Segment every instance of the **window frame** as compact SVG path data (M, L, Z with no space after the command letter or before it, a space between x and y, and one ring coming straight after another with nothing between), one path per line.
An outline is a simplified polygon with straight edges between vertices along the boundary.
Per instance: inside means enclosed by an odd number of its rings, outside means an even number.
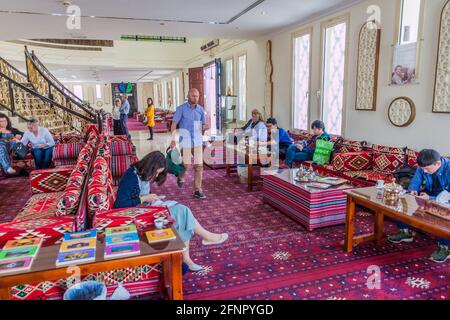
M311 27L304 28L291 34L291 89L292 87L291 94L291 128L297 130L309 130L309 124L306 129L295 128L295 108L294 104L295 100L295 75L296 77L295 70L295 43L297 39L309 34L310 38L309 63L309 81L308 85L309 89L308 94L309 95L308 99L307 122L308 124L311 120L311 107L312 103L311 99L312 87L312 81L313 57L312 53L314 48L314 42L313 44L314 36L314 30L313 26L309 26Z
M406 84L403 86L415 85L420 84L421 70L421 65L420 63L423 49L424 37L424 18L425 0L421 0L421 3L419 17L419 21L417 41L416 58L415 78L415 82L411 84ZM391 86L390 79L391 79L392 69L394 62L395 47L400 44L401 31L402 25L402 8L403 0L397 0L396 7L396 23L395 21L396 30L394 34L393 44L391 46L391 54L390 63L388 71L388 85Z
M326 31L327 29L342 23L346 23L345 59L344 68L343 103L342 114L342 124L340 136L345 136L347 124L347 96L349 85L348 87L349 82L348 71L350 51L350 43L351 17L350 13L347 13L321 22L320 43L320 74L319 81L320 81L318 94L320 95L319 108L319 118L326 123L324 119L324 89L325 47Z

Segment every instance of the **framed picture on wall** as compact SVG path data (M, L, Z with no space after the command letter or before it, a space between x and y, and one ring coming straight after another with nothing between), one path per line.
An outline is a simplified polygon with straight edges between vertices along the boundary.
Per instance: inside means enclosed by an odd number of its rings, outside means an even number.
M417 50L417 43L409 43L411 44L396 45L394 49L393 66L392 70L391 85L403 85L414 84L416 81L416 72Z

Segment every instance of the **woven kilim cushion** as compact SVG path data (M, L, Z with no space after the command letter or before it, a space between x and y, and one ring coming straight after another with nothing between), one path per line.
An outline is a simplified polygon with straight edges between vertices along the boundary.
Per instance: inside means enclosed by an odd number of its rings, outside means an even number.
M122 283L125 289L129 292L132 297L140 296L160 292L162 267L160 263L155 265L146 265L90 274L85 276L81 276L80 281L94 281L104 283L107 288L107 296L110 297L117 287L118 283ZM12 300L62 300L65 292L79 280L71 276L66 278L53 281L47 281L39 283L26 284L17 286L11 288L11 292Z
M95 215L93 223L93 227L99 231L102 231L106 228L128 225L132 223L136 224L139 227L144 227L153 224L155 218L159 217L163 217L170 218L170 221L174 222L170 217L170 213L166 207L137 207L133 208L114 209L100 214Z
M64 167L52 168L53 169L36 170L32 171L30 175L30 180L32 192L33 194L42 193L47 193L64 191L69 178L75 166L62 166Z
M129 142L119 141L115 141L110 143L110 147L112 155L113 156L129 155L133 155L135 154L133 146L133 144Z
M365 170L361 171L351 171L343 172L344 175L353 178L365 179L366 180L375 182L379 180L383 180L386 182L390 182L393 177L391 174L376 172L372 170Z
M59 144L55 145L53 152L53 159L59 160L64 159L77 159L79 154L83 148L84 147L84 143L67 143L63 144Z
M0 225L0 246L3 246L8 240L14 240L37 237L42 237L44 241L43 245L49 245L57 243L61 240L65 233L69 233L74 231L74 219L70 217L53 217L51 218L34 219L30 220L16 221L8 223L4 223Z
M335 170L342 171L353 171L370 170L372 167L372 152L354 152L352 153L339 153L334 156L332 163Z
M62 196L64 192L57 192L53 193L47 193L35 194L29 199L24 207L20 213L15 217L14 221L37 219L52 217L55 215L58 201Z
M126 155L128 156L115 156L111 157L111 171L113 179L113 183L114 185L118 185L120 181L120 180L126 171L133 164L138 160L136 156L130 155Z
M409 165L413 167L417 167L418 166L417 161L417 157L418 159L419 152L409 149L407 149L407 159L408 165Z
M403 165L404 161L404 155L389 154L385 153L374 152L373 155L373 167L374 171L382 173L387 173L391 174L396 172Z

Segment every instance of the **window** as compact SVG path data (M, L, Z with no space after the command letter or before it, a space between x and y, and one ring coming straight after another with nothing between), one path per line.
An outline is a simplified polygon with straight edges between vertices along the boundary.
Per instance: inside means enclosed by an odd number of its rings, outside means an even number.
M163 105L163 109L167 109L168 97L167 87L167 83L165 80L162 85L163 96L162 98L163 102L162 100Z
M230 59L225 62L225 74L226 90L225 95L230 96L232 96L234 91L234 74L233 59Z
M238 57L238 100L239 110L238 119L241 121L245 121L247 117L247 60L247 55L242 55Z
M323 59L322 82L322 118L329 133L333 134L342 135L342 129L345 81L346 49L347 51L347 23L343 21L324 27L323 34Z
M82 85L75 85L73 86L74 94L81 100L83 100L84 99L83 94L83 89Z
M398 45L403 45L412 43L416 43L419 39L419 28L420 20L421 4L421 0L401 0L401 9L399 41Z
M293 128L307 130L309 127L308 120L308 116L310 100L309 93L310 95L310 72L311 50L311 34L309 31L308 33L293 39L294 56L293 86Z
M96 84L96 98L98 99L102 99L102 89L100 84Z
M181 104L180 97L180 77L176 77L175 80L175 94L176 104L174 109Z

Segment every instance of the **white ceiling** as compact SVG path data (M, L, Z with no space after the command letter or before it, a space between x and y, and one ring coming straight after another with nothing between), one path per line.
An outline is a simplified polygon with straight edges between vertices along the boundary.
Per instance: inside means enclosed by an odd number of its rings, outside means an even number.
M56 64L46 64L46 66L53 75L62 82L67 83L72 83L81 82L85 83L94 82L108 83L129 82L152 82L177 72L177 70L163 69L128 68L120 68L105 66L95 66L69 65L71 66ZM24 62L11 61L12 64L19 69L26 72Z
M69 38L75 36L85 36L92 39L118 39L121 34L162 35L209 38L252 39L291 25L300 23L304 20L333 9L361 1L354 0L193 0L71 0L72 4L78 5L81 10L81 30L70 30L66 28L67 16L59 16L66 13L65 8L60 0L0 0L0 40L11 40L27 38ZM233 21L226 23L239 14L243 14ZM242 12L249 8L249 12Z

